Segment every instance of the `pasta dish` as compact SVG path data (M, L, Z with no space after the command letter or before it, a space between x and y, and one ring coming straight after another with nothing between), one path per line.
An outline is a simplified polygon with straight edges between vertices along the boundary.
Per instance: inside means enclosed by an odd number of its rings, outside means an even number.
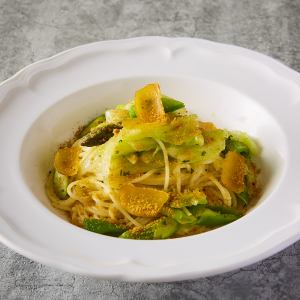
M255 161L259 154L259 148L255 141L245 133L217 128L213 123L200 120L196 115L188 113L184 103L162 94L158 83L149 84L137 91L129 103L106 111L77 132L72 140L60 147L55 154L53 168L47 179L46 192L53 206L58 209L65 211L71 223L93 232L116 237L131 239L162 239L179 237L201 233L225 225L242 217L257 200L259 196L258 174L259 170Z

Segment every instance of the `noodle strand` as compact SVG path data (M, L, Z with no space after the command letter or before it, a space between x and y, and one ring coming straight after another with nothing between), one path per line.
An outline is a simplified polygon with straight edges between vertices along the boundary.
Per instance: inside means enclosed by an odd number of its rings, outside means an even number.
M167 191L168 189L170 177L170 169L169 165L168 154L166 149L164 145L160 140L156 139L155 140L159 145L162 150L164 158L165 168L165 175L164 190Z

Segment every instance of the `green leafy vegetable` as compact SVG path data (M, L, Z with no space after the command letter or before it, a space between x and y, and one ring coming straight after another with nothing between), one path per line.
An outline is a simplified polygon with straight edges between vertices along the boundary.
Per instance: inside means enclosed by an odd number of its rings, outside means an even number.
M165 239L171 237L176 231L178 227L177 223L174 219L166 217L163 217L159 219L152 222L148 224L144 227L131 229L123 233L120 237L120 238L131 239L150 240L157 239Z
M174 218L179 224L186 225L184 224L199 225L209 227L221 226L236 220L242 216L242 215L233 209L219 206L220 207L216 207L205 205L198 205L196 206L190 206L186 213L185 209L187 208L179 209L175 208L171 209L166 208L161 211L161 213L168 216Z
M211 209L200 207L198 209L196 214L197 220L196 224L209 227L221 226L227 224L236 220L240 217L234 214L229 214L227 213L223 214L219 212L211 210Z
M104 220L98 219L85 219L83 223L83 227L88 230L96 233L113 236L118 236L124 232L129 228L126 227L121 225L117 225Z

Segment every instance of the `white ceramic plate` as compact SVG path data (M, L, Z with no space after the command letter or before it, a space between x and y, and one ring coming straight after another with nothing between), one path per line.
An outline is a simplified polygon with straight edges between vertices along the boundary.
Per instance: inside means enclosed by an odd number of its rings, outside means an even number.
M299 239L300 229L299 179L300 161L299 154L300 75L278 62L263 55L237 47L197 39L181 38L146 37L126 40L100 42L81 46L28 66L0 86L0 138L1 142L0 171L0 236L2 242L16 251L32 259L70 272L130 281L167 281L187 279L224 272L256 262L284 248ZM171 240L141 241L119 239L95 234L76 227L62 219L50 206L44 191L44 183L57 145L70 137L77 127L108 108L132 98L134 91L145 84L153 81L160 83L164 93L185 101L188 108L203 119L212 121L221 127L246 131L259 140L263 149L262 155L265 184L263 195L257 206L243 218L231 224L204 234Z

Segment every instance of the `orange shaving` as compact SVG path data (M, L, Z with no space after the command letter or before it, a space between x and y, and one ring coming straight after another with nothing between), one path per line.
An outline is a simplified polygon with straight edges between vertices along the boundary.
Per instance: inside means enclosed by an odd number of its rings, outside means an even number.
M68 176L73 176L77 174L79 165L79 157L80 151L79 147L65 147L67 148L62 148L57 151L55 157L54 162L54 166L57 171L62 174Z
M163 105L161 99L161 93L160 89L159 84L155 83L153 84L149 84L144 87L136 92L134 101L135 105L135 109L138 119L146 123L156 122L160 122L165 121L165 113Z
M151 188L137 187L131 184L123 185L120 191L120 195L119 202L121 206L125 209L131 214L135 216L144 217L155 217L159 212L163 206L167 201L169 197L168 193L163 191Z
M246 174L246 165L245 158L241 155L233 151L229 151L226 155L225 159L224 159L222 171L221 176L221 180L225 187L229 189L231 191L236 193L240 193L244 191L245 185L244 181L244 177Z

